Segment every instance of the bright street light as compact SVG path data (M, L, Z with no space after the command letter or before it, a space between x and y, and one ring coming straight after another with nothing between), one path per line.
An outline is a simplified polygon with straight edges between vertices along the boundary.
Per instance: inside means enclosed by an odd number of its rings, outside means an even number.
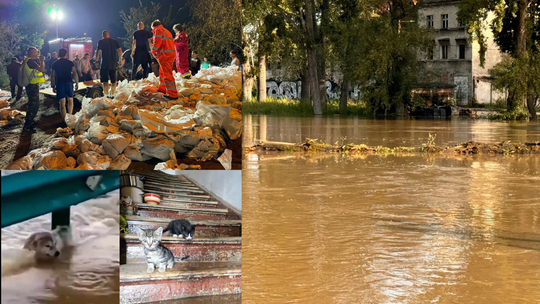
M55 20L56 25L57 39L58 37L58 21L63 19L63 13L57 9L59 8L57 7L49 7L48 9L48 13L51 17L54 21Z
M57 14L57 16L58 20L62 20L63 18L63 14L60 10Z

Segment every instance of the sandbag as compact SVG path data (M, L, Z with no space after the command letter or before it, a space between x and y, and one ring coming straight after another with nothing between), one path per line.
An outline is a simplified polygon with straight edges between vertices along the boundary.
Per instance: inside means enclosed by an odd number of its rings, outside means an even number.
M96 123L89 128L87 136L87 139L96 144L101 144L102 142L108 135L107 127Z
M122 154L121 154L114 159L110 165L109 170L127 170L131 163L131 159L129 159L126 155Z
M215 138L212 137L208 138L203 138L194 149L189 152L186 156L189 158L201 161L207 161L217 156L220 146L218 141Z
M38 170L59 170L64 169L67 165L67 159L65 154L61 151L56 150L52 150L42 154L36 157L33 164L33 169Z
M32 170L33 168L33 161L31 157L27 155L19 159L14 162L9 166L5 169L10 170Z
M113 159L123 152L125 148L131 144L131 135L126 133L120 133L118 134L109 134L105 140L103 140L102 144L103 148L107 154Z
M157 136L152 138L147 138L142 140L143 147L140 153L150 156L166 161L170 159L170 154L174 147L174 142L170 140L166 137L162 135Z
M218 159L218 161L222 164L226 171L227 170L231 170L232 166L232 150L226 149Z
M91 151L90 152L86 152L79 155L77 159L77 163L80 166L86 163L87 163L93 166L97 166L101 169L104 170L108 168L110 164L111 159L107 156L105 155L101 155L95 152Z

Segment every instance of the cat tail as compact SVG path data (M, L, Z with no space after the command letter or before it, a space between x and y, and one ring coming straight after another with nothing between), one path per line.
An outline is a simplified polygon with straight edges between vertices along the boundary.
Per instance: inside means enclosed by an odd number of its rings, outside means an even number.
M182 261L188 259L190 256L189 255L182 258L178 257L175 257L175 261Z
M165 232L170 230L171 222L167 225L167 227L161 232L164 233L165 233Z

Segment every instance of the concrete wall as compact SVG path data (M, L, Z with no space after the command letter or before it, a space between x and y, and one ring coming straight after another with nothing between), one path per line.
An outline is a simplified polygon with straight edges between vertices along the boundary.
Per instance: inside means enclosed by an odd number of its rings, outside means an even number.
M229 204L238 211L241 211L242 205L242 174L241 170L172 170L162 170L167 173L174 175L184 175L205 188Z

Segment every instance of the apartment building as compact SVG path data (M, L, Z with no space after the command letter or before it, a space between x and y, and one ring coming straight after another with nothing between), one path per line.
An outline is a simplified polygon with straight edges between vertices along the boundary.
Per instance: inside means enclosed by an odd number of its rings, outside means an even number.
M493 40L493 36L490 30L484 33L487 38L488 46L485 65L481 68L478 42L469 42L469 36L464 26L457 17L459 0L424 0L419 11L419 23L434 30L433 48L427 51L423 59L427 67L436 73L438 78L431 81L447 83L455 85L454 94L458 105L465 105L473 99L480 103L494 103L496 99L504 97L504 93L495 90L492 86L488 71L501 60L501 52Z

